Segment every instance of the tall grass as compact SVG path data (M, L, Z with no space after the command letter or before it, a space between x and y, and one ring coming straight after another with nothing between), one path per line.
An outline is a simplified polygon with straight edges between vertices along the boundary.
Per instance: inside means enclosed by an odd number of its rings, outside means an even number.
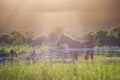
M102 63L104 62L93 62L89 63L89 64L85 62L74 63L53 63L53 64L52 68L48 62L40 63L34 63L34 64L23 62L25 61L19 61L11 64L6 64L2 66L0 66L0 80L120 80L120 63L118 62ZM6 48L5 51L8 52L10 48L12 48L18 50L19 52L23 51L27 52L31 50L31 46L27 45L25 46L4 46ZM120 58L118 57L113 57L99 56L95 56L95 60L109 60L114 59L116 60ZM38 46L34 48L36 49L40 49L41 51L48 50L49 48L48 46L40 47ZM1 50L3 47L3 46L0 46Z
M22 63L20 62L21 63L16 63L9 65L0 66L0 80L120 80L120 64L119 62L113 63L99 63L101 62L97 63L86 63L80 62L82 63L73 63L75 64L71 63L67 64L61 63L54 63L52 67L51 67L49 63L39 63L31 64L27 64L23 62Z

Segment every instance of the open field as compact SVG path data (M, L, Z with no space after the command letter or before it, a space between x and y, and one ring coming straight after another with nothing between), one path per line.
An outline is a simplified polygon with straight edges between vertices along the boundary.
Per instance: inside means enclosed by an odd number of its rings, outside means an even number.
M7 65L7 64L3 66L0 66L0 80L119 80L120 78L119 73L120 75L120 64L119 62L109 63L100 63L102 62L90 63L83 62L75 63L67 63L69 64L61 63L54 63L52 67L51 67L49 63L43 63L27 64L23 62L18 62L20 63L14 63L10 65Z
M95 61L89 63L85 62L81 62L73 63L72 62L68 63L53 63L52 68L49 62L41 62L33 63L27 62L23 60L23 61L20 60L16 61L12 64L7 64L0 66L0 80L120 80L120 62L112 62L109 60L120 60L120 57L115 55L109 56L110 55L106 55L110 52L104 52L107 53L104 55L103 56L102 52L98 55L96 55L97 52L95 52L95 58L96 62L93 62ZM20 47L22 46L12 46L12 48L14 48L20 52L27 52L31 50L31 47L26 46ZM36 51L38 48L40 51L44 51L49 49L48 45L43 47L35 47ZM11 48L8 47L7 49L7 47L5 48L6 52ZM22 56L26 56L26 54L19 54ZM84 58L80 57L78 58L81 60ZM104 62L104 60L108 60L108 62ZM50 59L46 60L49 61L49 60ZM103 62L101 61L102 59L103 61ZM65 60L67 60L66 58ZM119 54L119 51L118 52Z

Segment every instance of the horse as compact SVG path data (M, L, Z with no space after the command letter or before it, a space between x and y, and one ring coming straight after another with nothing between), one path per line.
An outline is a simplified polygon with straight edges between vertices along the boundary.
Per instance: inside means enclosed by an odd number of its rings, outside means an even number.
M36 55L37 55L35 50L34 49L28 53L30 54L27 59L28 60L33 60L31 61L35 63L36 61L36 57L35 59Z
M69 48L73 48L71 49L78 48L93 48L92 42L89 40L83 41L85 42L78 41L73 38L67 35L63 34L61 35L60 36L57 41L57 47L61 45L62 44L67 44ZM78 56L83 53L85 52L83 51L78 51L80 52L76 51L74 51L70 52L70 53L72 57L72 61L74 62L78 60ZM88 60L89 58L90 56L92 61L94 58L94 52L92 51L86 51L85 56L84 55L85 60Z
M10 49L9 56L9 58L10 56L12 61L19 56L19 54L16 50Z
M10 57L14 57L12 58L17 57L18 57L19 53L18 55L18 52L12 49L10 49L10 54L9 52Z

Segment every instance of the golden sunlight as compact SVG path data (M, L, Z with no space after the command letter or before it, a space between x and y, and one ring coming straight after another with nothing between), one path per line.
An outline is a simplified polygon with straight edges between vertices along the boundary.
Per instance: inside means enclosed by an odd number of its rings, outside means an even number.
M30 27L34 29L38 32L48 32L53 28L59 26L63 26L66 30L70 31L70 29L73 30L80 32L82 32L94 27L99 26L103 26L105 27L115 25L119 23L120 19L119 13L120 13L119 7L119 2L116 0L111 0L107 1L101 0L96 1L96 0L57 0L0 0L0 30L3 31L5 30L6 31L17 28L21 28L21 29Z

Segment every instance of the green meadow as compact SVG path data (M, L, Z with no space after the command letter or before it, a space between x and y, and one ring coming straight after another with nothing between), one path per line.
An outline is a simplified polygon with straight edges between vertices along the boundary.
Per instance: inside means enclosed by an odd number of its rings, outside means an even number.
M104 62L92 62L86 63L88 62L69 63L53 63L52 67L48 62L40 63L33 63L19 62L15 62L12 64L6 64L2 66L0 66L0 80L120 80L120 63L118 62L112 62L108 63Z

